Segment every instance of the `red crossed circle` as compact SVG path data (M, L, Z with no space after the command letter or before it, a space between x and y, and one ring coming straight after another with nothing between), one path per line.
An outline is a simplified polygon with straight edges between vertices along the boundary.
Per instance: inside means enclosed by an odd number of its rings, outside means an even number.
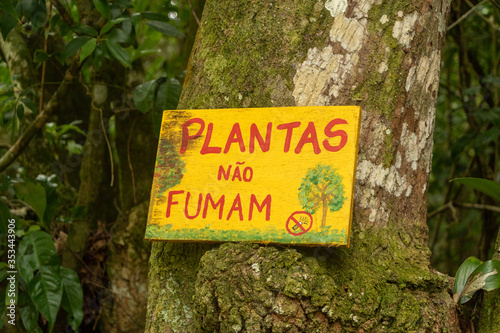
M286 228L289 233L293 236L299 236L304 234L310 230L312 226L313 222L313 219L311 214L305 211L297 211L292 213L286 222ZM309 225L304 226L299 220L300 216L304 216L309 219ZM292 230L295 229L297 230Z

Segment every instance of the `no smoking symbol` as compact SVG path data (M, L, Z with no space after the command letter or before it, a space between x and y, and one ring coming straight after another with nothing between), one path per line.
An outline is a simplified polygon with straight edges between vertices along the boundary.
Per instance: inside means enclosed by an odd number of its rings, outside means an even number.
M313 219L311 214L305 211L297 211L292 213L288 219L287 218L286 227L287 231L293 236L299 236L308 232L311 228L313 223Z

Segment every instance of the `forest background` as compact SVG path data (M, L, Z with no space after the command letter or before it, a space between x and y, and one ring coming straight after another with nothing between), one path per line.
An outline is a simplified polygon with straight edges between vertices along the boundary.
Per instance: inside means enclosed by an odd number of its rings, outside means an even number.
M0 301L1 326L6 331L93 330L106 332L120 331L120 318L125 318L131 330L144 331L146 312L147 268L150 246L143 238L162 110L176 108L179 98L189 56L204 5L203 1L73 1L2 0L0 8L1 50L0 73L0 186L1 280L0 300L7 299L8 244L9 220L14 219L18 261L17 326L6 325L8 308ZM459 177L474 177L500 181L499 162L500 111L499 42L499 5L493 0L474 4L467 0L453 2L442 57L442 67L437 107L432 168L428 198L429 247L432 252L432 267L453 277L463 261L472 255L484 261L492 258L500 222L498 203L489 197L450 180Z

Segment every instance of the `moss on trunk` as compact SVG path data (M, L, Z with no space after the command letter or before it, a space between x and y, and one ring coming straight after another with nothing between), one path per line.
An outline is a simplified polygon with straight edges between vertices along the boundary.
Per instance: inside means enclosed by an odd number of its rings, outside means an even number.
M483 302L478 316L477 327L477 332L500 332L500 290L496 290L489 292L485 292L483 298ZM496 240L494 253L492 257L493 260L500 260L500 230Z
M344 2L285 1L268 3L249 1L208 1L190 61L179 109L357 104L363 107L363 118L354 212L352 248L309 248L268 246L229 243L218 245L155 243L150 261L147 331L296 332L306 331L325 332L395 332L458 331L457 315L451 298L448 278L429 269L429 255L425 215L426 195L432 139L435 91L439 74L439 55L449 1L425 2L392 1L381 4L372 1Z

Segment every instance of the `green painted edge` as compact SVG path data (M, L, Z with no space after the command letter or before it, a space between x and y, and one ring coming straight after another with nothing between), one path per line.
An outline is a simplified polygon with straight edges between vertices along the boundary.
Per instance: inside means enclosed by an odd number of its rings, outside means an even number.
M264 230L258 229L253 229L245 231L239 230L214 230L207 227L199 229L190 229L170 230L172 225L159 226L155 224L147 225L145 238L151 240L174 241L190 241L205 242L214 241L218 242L239 241L270 243L300 244L309 245L347 245L348 238L345 230L339 230L335 229L331 230L329 226L325 227L321 232L311 231L299 236L293 236L285 230L268 229Z

